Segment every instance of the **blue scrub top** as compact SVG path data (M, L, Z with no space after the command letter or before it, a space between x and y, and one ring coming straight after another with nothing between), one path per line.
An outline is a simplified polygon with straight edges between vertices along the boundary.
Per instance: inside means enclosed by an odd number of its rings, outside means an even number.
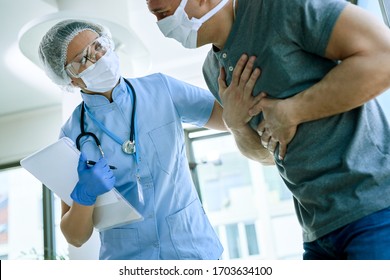
M137 162L134 155L127 155L121 150L121 146L105 133L85 114L85 130L94 133L100 140L108 163L117 167L113 172L116 178L116 188L143 216L145 220L100 232L101 246L99 259L217 259L222 255L223 249L203 209L192 180L187 160L182 123L189 123L201 127L209 120L214 103L214 96L209 92L161 74L154 74L149 76L129 80L136 92L136 116ZM133 104L129 88L122 78L120 84L112 91L113 102L109 102L104 96L81 93L88 110L99 122L124 141L129 139L131 114ZM62 128L60 137L69 137L75 141L80 132L80 114L81 106L79 105ZM88 159L97 161L100 157L99 151L92 137L83 137L80 142L81 151L86 154ZM137 176L143 190L144 204L138 200Z

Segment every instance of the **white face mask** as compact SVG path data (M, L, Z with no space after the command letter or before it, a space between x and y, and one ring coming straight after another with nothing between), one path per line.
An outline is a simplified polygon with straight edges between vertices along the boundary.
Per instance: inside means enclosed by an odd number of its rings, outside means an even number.
M165 37L172 38L176 40L182 44L186 48L197 48L197 34L199 29L202 25L205 22L218 12L227 4L229 0L223 0L215 7L202 17L200 19L192 18L190 20L184 9L188 0L182 0L179 6L176 10L174 14L163 19L157 22L159 28Z
M80 77L86 85L86 89L92 92L104 93L114 88L118 82L120 77L119 59L116 53L112 50L108 50L105 55L100 58L97 62L89 67L80 74Z

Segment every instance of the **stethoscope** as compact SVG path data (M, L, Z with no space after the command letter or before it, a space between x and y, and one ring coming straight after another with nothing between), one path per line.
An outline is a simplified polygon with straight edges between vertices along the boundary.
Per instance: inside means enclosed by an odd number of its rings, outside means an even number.
M130 87L132 96L133 106L131 114L130 133L129 139L122 143L121 139L111 132L101 123L87 110L86 106L83 101L81 105L80 128L81 132L76 139L76 145L78 150L80 150L80 141L82 137L86 137L91 136L94 140L103 158L104 157L104 153L99 139L94 133L85 131L85 112L92 119L94 123L116 142L122 146L122 151L126 154L133 155L135 159L137 166L137 175L136 173L137 181L138 199L141 204L144 204L144 199L143 192L141 184L140 170L138 165L140 164L139 154L140 153L136 154L136 126L135 118L136 108L136 93L134 88L128 80L124 79L125 83ZM116 167L110 166L111 169L116 169ZM89 161L93 164L96 163Z
M136 95L135 90L131 83L125 79L124 80L129 87L130 87L133 101L133 106L131 114L130 134L129 139L122 143L121 139L120 139L106 128L99 122L90 114L89 115L96 124L107 134L115 141L121 144L123 152L130 155L135 154L136 150L135 135L135 128L134 121L135 123L136 101ZM80 130L81 132L76 139L76 146L79 151L80 149L80 144L81 138L89 136L93 138L103 158L104 154L101 144L100 140L98 138L94 133L85 131L85 119L86 107L83 100L81 105L80 126Z

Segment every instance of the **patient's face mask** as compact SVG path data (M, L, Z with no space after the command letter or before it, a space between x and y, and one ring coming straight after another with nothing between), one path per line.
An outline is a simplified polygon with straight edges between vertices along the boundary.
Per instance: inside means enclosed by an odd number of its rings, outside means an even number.
M101 93L106 92L114 88L118 82L120 77L120 70L119 59L116 53L112 50L108 50L98 61L79 74L80 77L86 85L86 89L90 91L95 92Z
M197 48L197 39L198 31L201 26L205 22L213 16L218 12L227 4L229 0L223 0L215 7L206 14L199 19L193 18L190 19L184 9L188 1L189 0L182 0L179 6L176 10L174 14L163 19L157 22L159 28L165 37L172 38L176 40L182 44L186 48Z

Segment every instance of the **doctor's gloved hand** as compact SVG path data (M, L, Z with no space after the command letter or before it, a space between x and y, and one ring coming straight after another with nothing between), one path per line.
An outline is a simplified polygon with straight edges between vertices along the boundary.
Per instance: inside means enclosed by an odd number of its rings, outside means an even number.
M105 193L109 191L114 187L115 183L115 178L112 171L109 166L107 162L104 158L101 158L94 166L90 167L87 164L85 157L82 152L79 159L78 168L78 174L79 180L71 194L71 198L76 202L82 205L89 206L95 204L97 196Z

